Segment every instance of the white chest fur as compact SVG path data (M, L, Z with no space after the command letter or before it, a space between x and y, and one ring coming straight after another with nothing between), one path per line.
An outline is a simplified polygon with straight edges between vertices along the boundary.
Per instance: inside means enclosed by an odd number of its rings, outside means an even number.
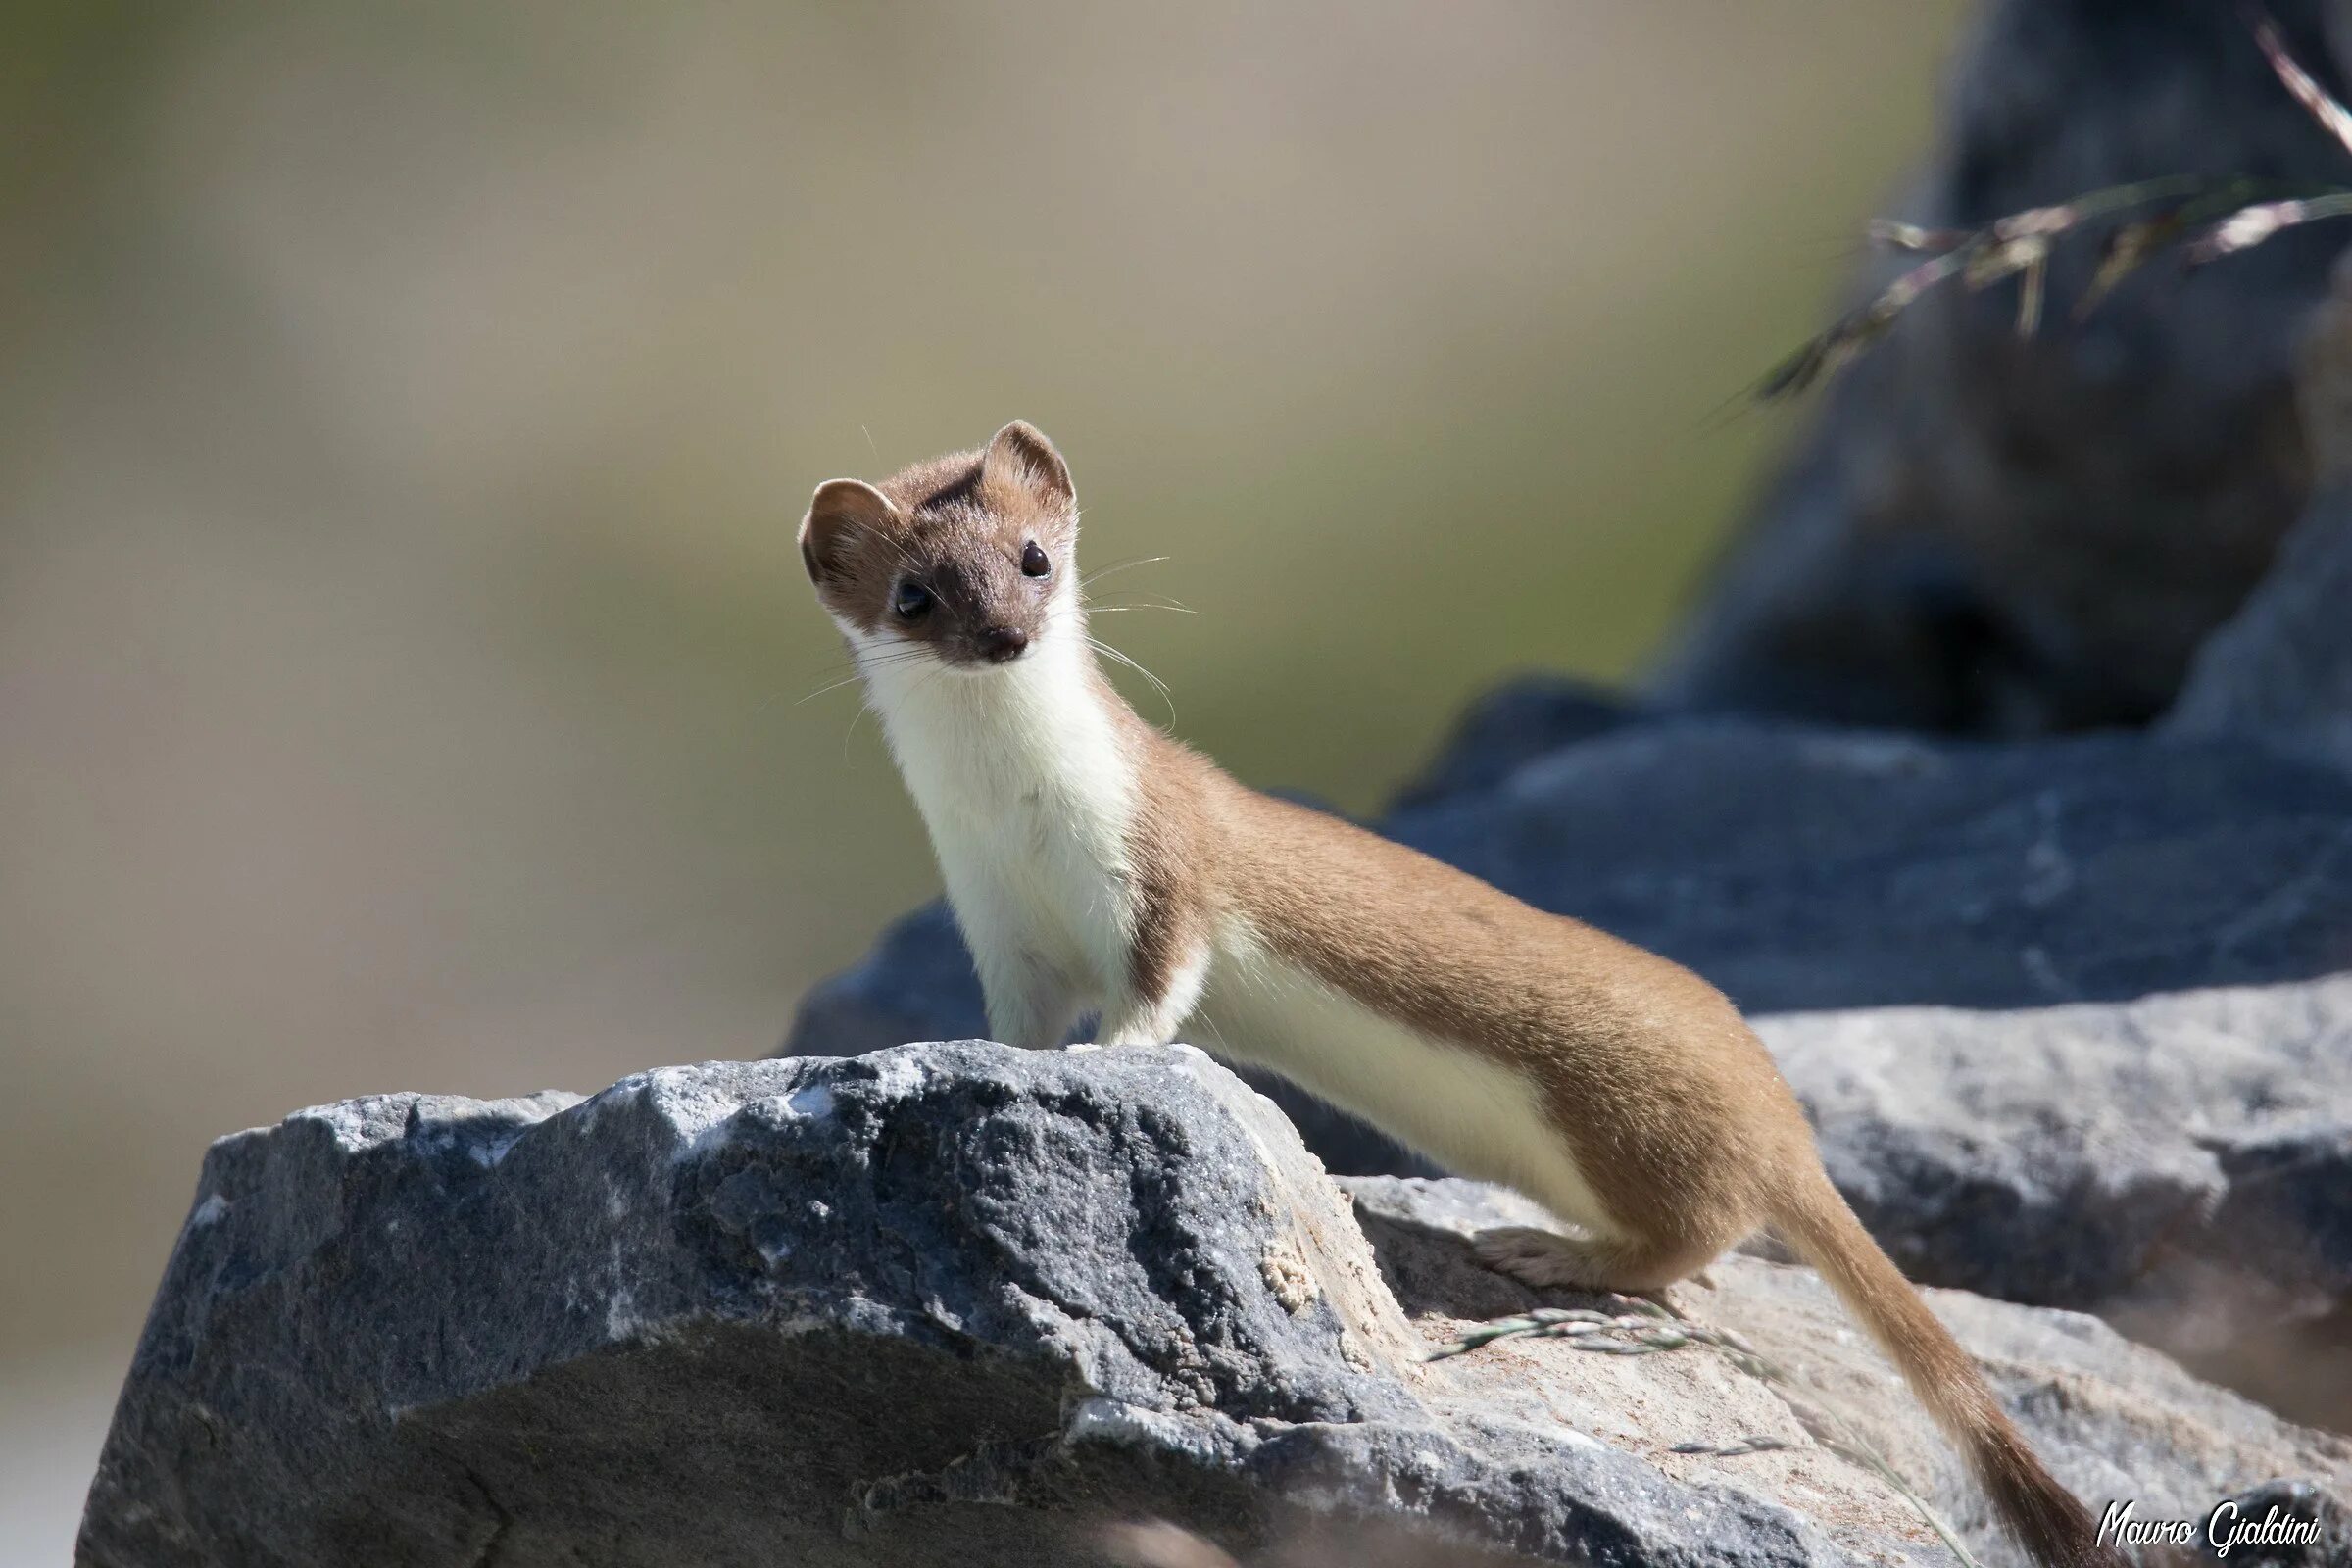
M970 672L944 667L930 659L898 657L850 632L867 671L868 693L910 794L926 821L948 892L988 996L992 1033L1013 1045L1057 1045L1081 1012L1117 1009L1125 1001L1136 919L1126 844L1138 798L1136 765L1094 680L1088 648L1075 627L1064 624L1011 664Z

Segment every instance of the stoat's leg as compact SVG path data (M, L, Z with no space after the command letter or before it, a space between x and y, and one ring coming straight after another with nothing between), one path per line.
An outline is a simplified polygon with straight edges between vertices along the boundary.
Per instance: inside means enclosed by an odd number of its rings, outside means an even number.
M1065 978L1050 966L1013 953L974 952L975 966L982 980L991 1036L999 1042L1025 1049L1050 1050L1063 1046L1082 1009L1081 1000Z
M1197 955L1176 969L1158 997L1125 996L1106 1007L1097 1032L1100 1043L1107 1046L1165 1045L1175 1040L1185 1021L1197 1006L1205 982L1210 954L1204 945Z
M1082 1009L1077 1002L1066 995L1057 996L1039 988L1032 988L1002 999L996 991L989 992L988 1006L991 1037L1003 1043L1030 1050L1054 1050L1064 1045Z
M1097 1031L1099 1043L1107 1046L1156 1046L1169 1044L1174 1040L1189 1008L1172 1008L1165 998L1157 1002L1131 1001L1125 1005L1105 1012Z
M1571 1289L1637 1294L1656 1290L1701 1271L1721 1250L1701 1244L1572 1238L1538 1228L1508 1227L1483 1232L1473 1245L1478 1257L1489 1266L1538 1289Z

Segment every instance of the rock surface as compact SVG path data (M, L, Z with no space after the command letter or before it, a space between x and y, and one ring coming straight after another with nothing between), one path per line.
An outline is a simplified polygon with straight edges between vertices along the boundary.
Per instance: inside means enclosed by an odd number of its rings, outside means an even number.
M1757 1026L1812 1113L1832 1174L1898 1263L1935 1281L2045 1304L2115 1306L2170 1298L2200 1271L2260 1272L2278 1299L2320 1308L2352 1294L2352 974L2307 984L2166 994L2132 1003L1990 1013L1934 1007L1771 1016Z
M2275 566L2236 614L2199 649L2186 686L2165 720L2168 733L2188 738L2253 734L2352 769L2352 264L2338 263L2331 295L2305 340L2297 389L2304 430L2314 457L2319 489L2279 551Z
M1652 684L1667 705L1760 711L1832 722L2008 736L2149 720L2167 707L2203 637L2234 611L2304 506L2312 464L2295 417L2292 384L2298 341L2344 235L2316 224L2185 277L2176 265L2147 266L2082 322L2071 319L2101 251L2092 233L2056 247L2041 330L2021 341L2016 284L1936 292L1831 389ZM1911 196L1889 203L1889 215L1936 226L1968 225L2129 181L2186 172L2331 185L2344 179L2345 152L2283 91L2253 45L2237 7L2183 0L2118 7L2107 0L2004 0L1988 6L1956 69L1939 144ZM2299 60L2339 94L2351 31L2330 0L2272 4ZM1913 257L1874 262L1848 302L1873 294Z
M2281 548L2277 568L2232 620L2218 631L2199 652L2186 687L2164 722L2166 733L2187 739L2252 735L2271 746L2297 751L2352 771L2352 480L2323 491Z
M1533 1298L1470 1264L1458 1233L1513 1200L1460 1185L1375 1181L1358 1192L1380 1253L1273 1108L1193 1051L1029 1054L966 1043L904 1048L858 1059L709 1064L641 1074L585 1102L562 1095L491 1103L399 1095L323 1107L216 1145L140 1346L92 1490L77 1560L85 1564L1083 1563L1096 1519L1156 1512L1245 1546L1291 1517L1400 1516L1509 1560L1686 1565L1949 1560L1886 1482L1810 1439L1782 1391L1700 1348L1623 1358L1522 1338L1425 1366L1426 1346ZM2137 1495L2195 1504L2278 1477L2344 1494L2352 1452L2209 1389L2085 1319L1943 1296L1936 1304L1984 1354L2062 1472L2089 1491L2126 1472ZM1771 1355L1863 1390L1874 1442L1938 1489L1949 1465L1804 1273L1738 1259L1687 1310L1744 1332ZM1794 1446L1736 1458L1673 1452L1675 1445L1771 1435ZM1967 1496L1933 1493L1970 1530Z
M2352 1410L2352 982L2345 976L2305 984L2161 995L2132 1003L1990 1013L1918 1007L1760 1019L1759 1029L1814 1116L1828 1169L1883 1245L1915 1277L2019 1300L2090 1309L2289 1413L2342 1427Z
M1931 1305L1978 1358L2055 1474L2095 1508L2114 1497L2137 1497L2141 1517L2198 1516L2256 1477L2300 1478L2326 1497L2340 1497L2352 1476L2352 1442L2296 1429L2250 1400L2201 1383L2172 1362L2084 1315L2003 1303L1956 1291L1930 1291ZM1893 1468L1988 1564L2023 1561L1992 1530L1978 1494L1918 1405L1812 1271L1736 1255L1715 1265L1708 1284L1677 1287L1676 1305L1694 1321L1735 1332L1782 1374L1770 1387L1788 1407L1819 1411ZM1455 1334L1471 1320L1524 1310L1532 1298L1466 1258L1467 1238L1492 1225L1529 1223L1529 1204L1505 1191L1467 1182L1360 1178L1348 1180L1358 1214L1400 1302L1427 1334ZM1627 1405L1645 1405L1650 1389L1599 1387L1587 1358L1544 1341L1510 1341L1478 1368L1483 1402L1523 1401L1592 1422L1594 1433L1640 1442L1622 1429ZM1768 1475L1792 1489L1823 1484L1822 1449L1810 1446L1773 1453L1658 1456L1688 1479L1721 1476L1752 1484ZM1807 1439L1806 1427L1791 1416L1747 1435ZM1598 1410L1578 1403L1597 1391L1604 1396ZM1718 1421L1710 1441L1728 1442Z
M1537 674L1512 678L1474 700L1456 723L1429 768L1397 794L1396 809L1434 805L1456 796L1488 790L1503 782L1520 767L1557 749L1602 735L1654 715L1600 687L1573 678Z
M1726 718L1640 724L1543 755L1493 786L1396 813L1385 830L1545 908L1578 916L1697 968L1751 1013L1919 1003L2000 1008L2132 997L2169 988L2297 980L2352 967L2352 775L2237 738L2161 745L2128 734L1991 746L1816 731Z

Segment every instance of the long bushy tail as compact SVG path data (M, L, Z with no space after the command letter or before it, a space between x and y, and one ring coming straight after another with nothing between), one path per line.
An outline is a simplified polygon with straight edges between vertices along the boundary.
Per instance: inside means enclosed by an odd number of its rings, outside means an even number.
M2049 1474L2008 1417L1974 1362L1869 1235L1840 1195L1819 1169L1778 1206L1770 1222L1787 1246L1817 1269L1899 1368L1912 1389L1965 1459L2010 1530L2042 1568L2130 1568L2120 1549L2100 1544L2089 1511Z

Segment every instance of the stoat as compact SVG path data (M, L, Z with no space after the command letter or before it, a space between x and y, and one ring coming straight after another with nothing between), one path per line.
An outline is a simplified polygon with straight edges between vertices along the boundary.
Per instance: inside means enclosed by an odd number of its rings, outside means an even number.
M1650 1292L1690 1275L1763 1226L1817 1268L1900 1367L2027 1548L2048 1568L2123 1562L2027 1446L1967 1355L1870 1237L1826 1176L1804 1114L1761 1044L1724 995L1689 970L1585 924L1539 910L1454 868L1330 816L1254 792L1136 715L1099 669L1074 559L1079 515L1065 461L1034 427L1014 421L982 448L918 464L877 484L839 478L818 487L798 535L806 568L849 647L933 847L984 988L991 1033L1015 1047L1056 1048L1088 1014L1102 1045L1165 1044L1185 1033L1230 1057L1275 1070L1461 1174L1513 1186L1576 1226L1579 1238L1520 1228L1481 1238L1486 1262L1537 1286Z

